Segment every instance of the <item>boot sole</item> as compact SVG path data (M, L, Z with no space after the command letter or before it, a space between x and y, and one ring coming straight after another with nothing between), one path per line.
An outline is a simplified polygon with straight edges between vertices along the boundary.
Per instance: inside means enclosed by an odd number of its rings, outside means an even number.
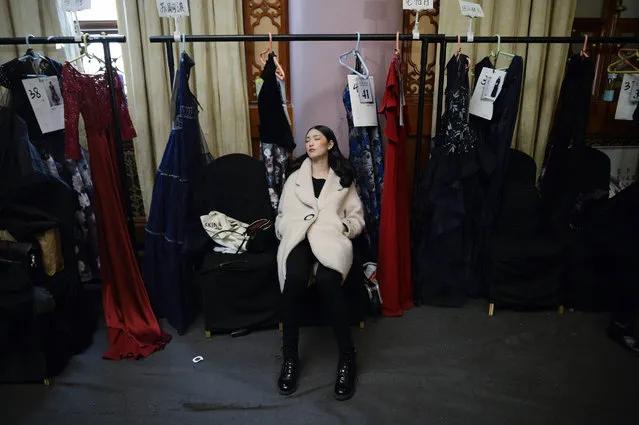
M339 401L345 401L350 399L354 396L355 392L355 389L353 389L350 393L342 395L341 395L334 393L334 398Z

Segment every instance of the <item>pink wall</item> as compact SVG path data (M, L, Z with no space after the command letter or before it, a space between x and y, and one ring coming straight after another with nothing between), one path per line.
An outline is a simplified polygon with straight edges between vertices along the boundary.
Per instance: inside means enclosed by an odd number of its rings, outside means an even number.
M332 128L335 132L342 152L348 156L348 125L342 99L343 91L347 83L348 70L338 63L338 55L354 47L356 42L328 42L294 42L290 44L291 60L291 97L294 113L296 153L303 153L305 132L313 125L324 124ZM356 33L394 33L401 29L402 12L400 2L384 0L294 0L289 2L289 24L291 33ZM375 81L376 97L378 104L381 100L389 65L393 54L394 42L364 41L360 45L360 51ZM352 57L347 63L354 66Z

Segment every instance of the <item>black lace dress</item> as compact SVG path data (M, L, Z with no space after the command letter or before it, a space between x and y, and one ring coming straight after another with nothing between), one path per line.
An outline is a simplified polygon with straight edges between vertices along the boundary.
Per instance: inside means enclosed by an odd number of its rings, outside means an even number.
M412 255L413 259L414 295L417 302L435 305L458 306L464 303L468 294L473 295L478 289L477 279L473 274L473 261L477 222L477 213L481 205L482 197L479 181L483 164L491 160L479 151L477 135L468 125L469 83L467 66L469 57L461 54L451 58L446 67L448 82L445 93L445 111L442 117L441 133L436 136L430 160L418 186L414 204L415 219L413 223Z

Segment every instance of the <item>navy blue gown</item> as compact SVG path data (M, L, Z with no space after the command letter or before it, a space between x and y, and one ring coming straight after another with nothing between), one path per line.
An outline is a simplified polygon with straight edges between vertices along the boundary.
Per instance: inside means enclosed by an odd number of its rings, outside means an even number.
M196 313L189 287L192 268L187 253L194 240L199 238L202 231L195 203L195 196L198 190L204 190L202 177L204 169L212 160L202 133L198 119L199 107L197 100L190 90L188 84L190 73L194 63L186 52L182 52L179 71L177 73L173 91L173 127L162 160L157 172L146 230L144 276L147 289L155 314L159 317L166 317L171 325L182 335L194 319Z

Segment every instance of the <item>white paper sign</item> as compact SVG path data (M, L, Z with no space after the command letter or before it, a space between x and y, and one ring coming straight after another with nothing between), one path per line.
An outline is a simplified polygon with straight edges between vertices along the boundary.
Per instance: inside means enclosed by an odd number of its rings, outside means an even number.
M158 12L160 17L172 17L189 16L189 9L188 0L156 0Z
M506 76L506 72L501 70L496 70L485 67L482 70L470 102L469 113L489 120L493 117L493 103L500 93ZM486 90L487 99L481 99Z
M403 10L434 10L434 0L403 0Z
M62 0L61 5L61 9L64 11L75 12L83 10L90 9L91 7L91 0Z
M354 127L378 126L377 108L374 95L375 91L373 77L369 75L368 82L372 99L372 103L361 103L358 91L358 82L362 79L356 75L348 75L348 81L349 91L352 108Z
M484 17L484 13L482 8L480 4L472 3L467 1L459 0L460 7L462 16L465 16L474 18L479 17Z
M33 78L21 80L36 117L41 131L44 134L55 131L60 130L64 128L64 109L62 95L57 76L52 76L44 78Z
M632 101L633 95L636 97L639 96L639 74L625 74L623 78L615 115L616 120L633 120L633 114L638 104Z

